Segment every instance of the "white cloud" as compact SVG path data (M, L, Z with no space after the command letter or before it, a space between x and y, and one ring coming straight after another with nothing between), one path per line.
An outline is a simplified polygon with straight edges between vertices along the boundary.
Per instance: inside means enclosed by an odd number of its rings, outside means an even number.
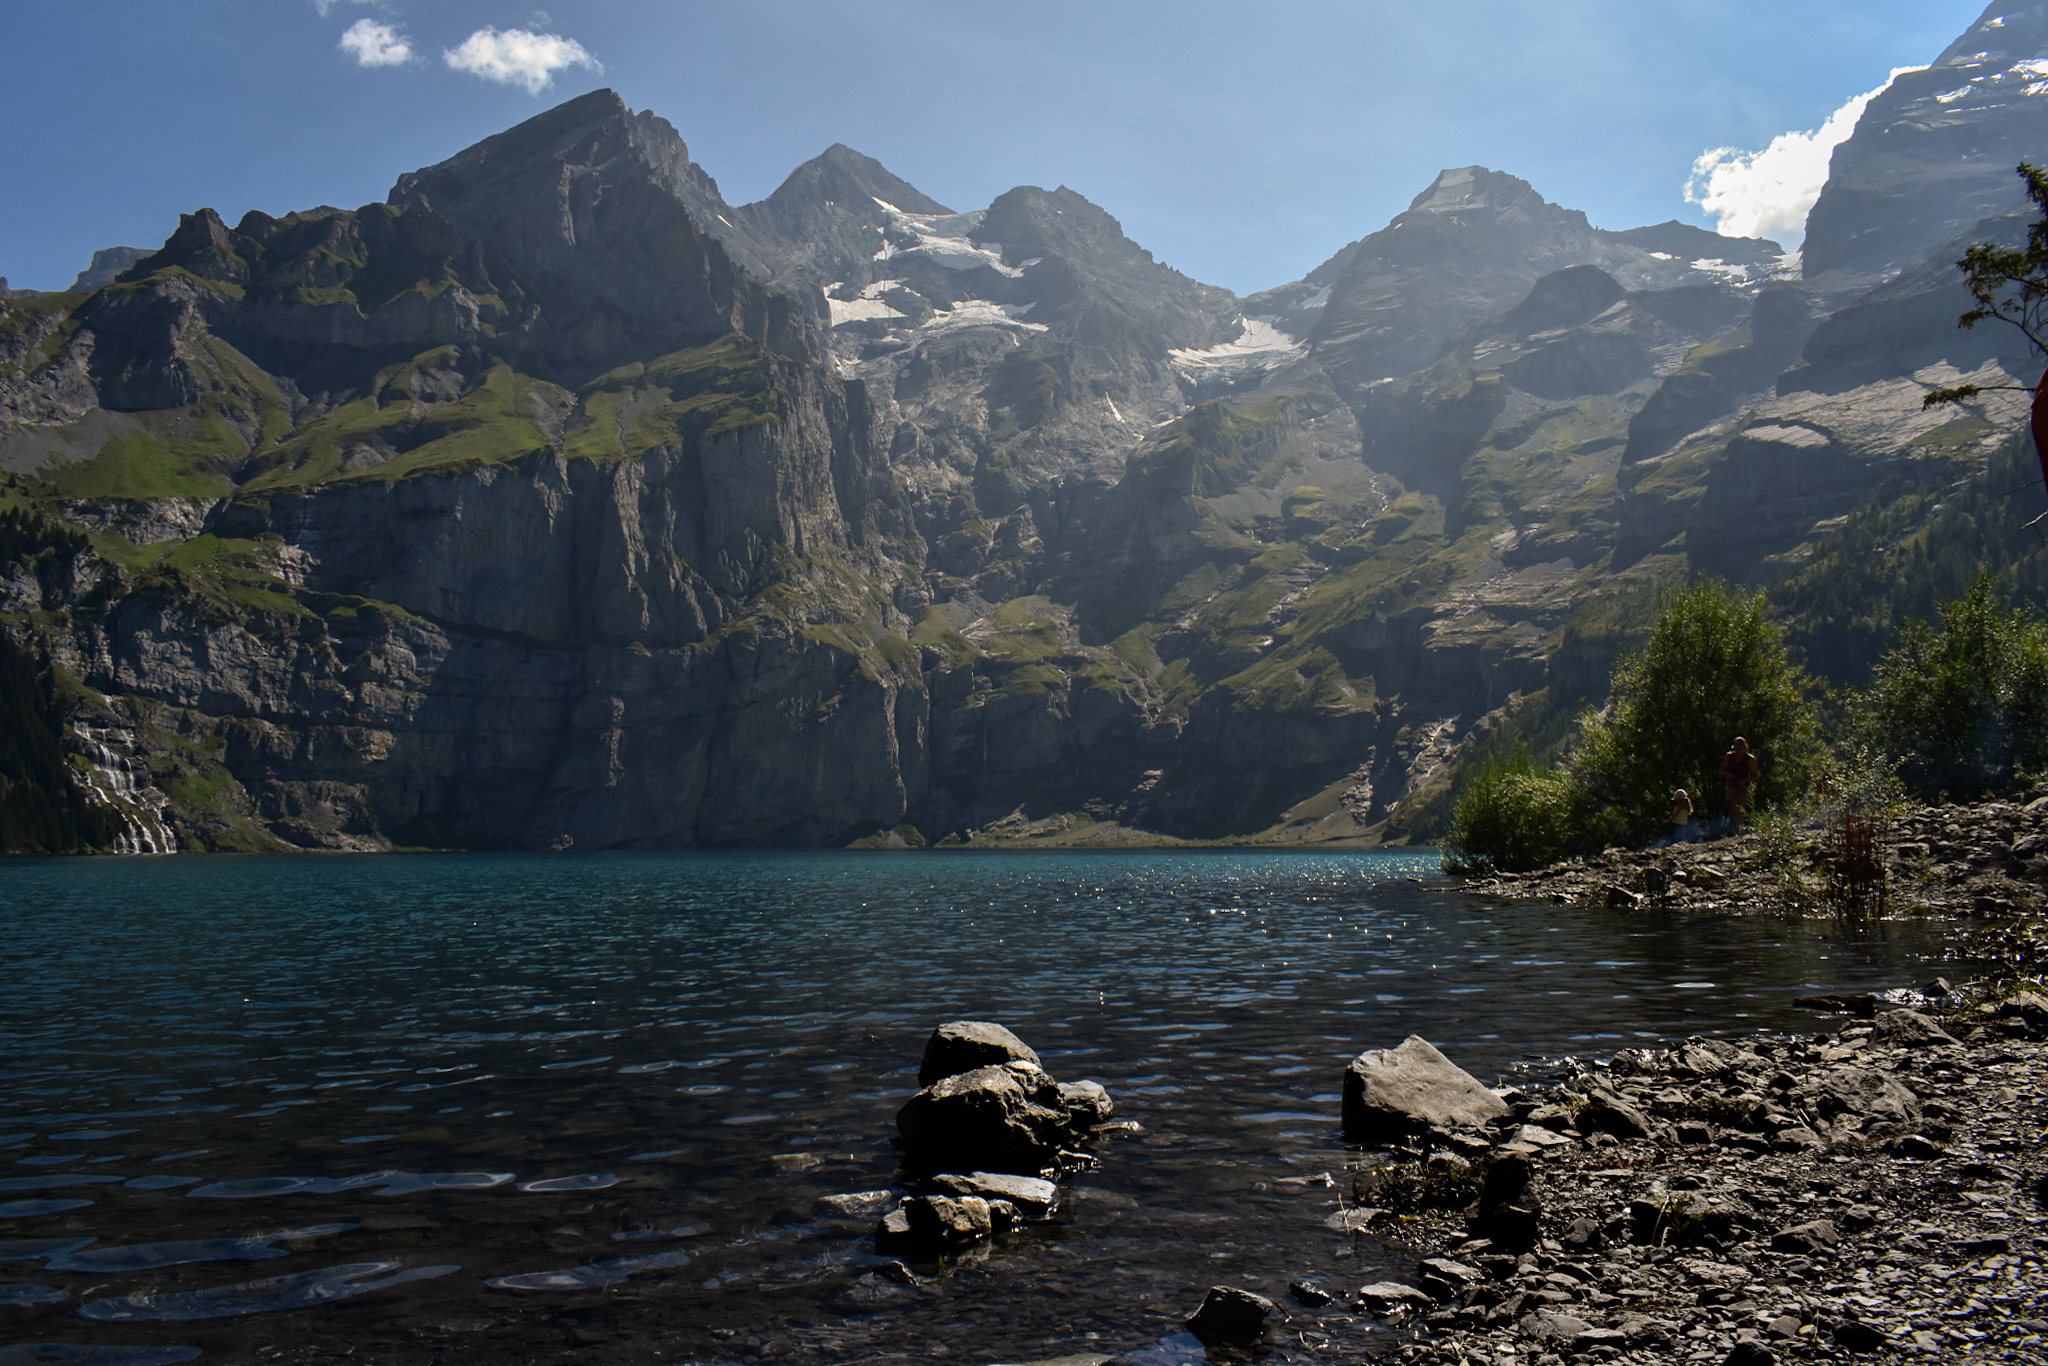
M341 37L339 47L352 56L364 67L379 67L401 65L413 60L414 53L409 41L390 25L364 18L352 25Z
M341 0L314 0L315 7L320 15L324 18ZM358 5L382 7L384 0L350 0L350 2Z
M1884 85L1848 100L1815 131L1778 134L1765 149L1750 153L1731 147L1708 149L1696 159L1685 190L1686 198L1717 218L1717 231L1724 236L1767 236L1794 250L1803 242L1806 216L1826 183L1833 148L1850 136L1868 103L1900 76L1925 67L1895 68Z
M555 72L576 64L601 73L602 65L576 41L553 34L487 27L474 32L457 48L443 51L444 60L453 69L469 72L491 81L522 86L532 95L551 84Z

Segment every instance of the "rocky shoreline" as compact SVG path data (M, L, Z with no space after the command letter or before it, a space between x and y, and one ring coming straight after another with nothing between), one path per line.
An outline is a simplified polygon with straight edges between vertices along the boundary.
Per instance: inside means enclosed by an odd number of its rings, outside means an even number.
M1591 858L1569 861L1526 872L1466 878L1461 889L1469 893L1639 909L1663 908L1682 911L1743 911L1819 904L1823 886L1811 859L1824 831L1812 827L1777 839L1755 830L1733 838L1647 850L1610 850ZM2048 882L2048 785L2043 783L2018 800L1914 808L1888 824L1884 844L1885 902L1888 909L1959 915L2007 915L2040 909Z
M1374 1193L1394 1185L1453 1206L1479 1187L1474 1207L1416 1223L1395 1236L1418 1253L1413 1277L1362 1288L1300 1285L1297 1301L1332 1295L1327 1307L1288 1306L1286 1332L1338 1360L1353 1355L1358 1328L1374 1321L1404 1334L1393 1360L1554 1366L1568 1359L1623 1363L1878 1360L2048 1361L2048 1245L2041 1240L2048 1176L2040 1146L2048 1088L2048 1000L2027 997L1985 1006L1957 1040L1929 1015L1898 1010L1818 1036L1690 1041L1665 1053L1630 1052L1559 1087L1506 1095L1513 1110L1491 1133L1441 1131L1418 1163L1372 1181L1372 1167L1352 1174L1357 1200L1341 1201L1332 1224L1392 1233ZM1493 1175L1511 1162L1528 1180L1518 1192ZM1517 1240L1516 1206L1535 1213Z

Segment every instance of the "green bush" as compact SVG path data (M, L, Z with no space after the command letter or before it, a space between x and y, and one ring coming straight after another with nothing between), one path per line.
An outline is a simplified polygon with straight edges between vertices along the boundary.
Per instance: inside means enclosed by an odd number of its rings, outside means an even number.
M2048 625L2031 609L2003 610L1988 575L1979 575L1963 598L1939 606L1939 628L1919 619L1907 622L1874 671L1870 686L1851 700L1843 726L1852 739L1893 758L1908 789L1923 799L1973 799L2018 788L2048 768Z
M1608 707L1588 717L1568 766L1595 809L1614 819L1619 836L1637 843L1652 838L1669 816L1673 788L1683 787L1692 795L1695 811L1705 818L1727 814L1720 766L1734 736L1746 737L1763 770L1752 794L1752 810L1766 809L1803 794L1823 755L1812 679L1788 658L1780 629L1766 617L1763 593L1746 594L1715 581L1705 579L1667 599L1644 652L1617 662Z
M1504 758L1489 758L1457 796L1450 830L1443 847L1445 868L1457 873L1524 872L1555 861L1579 850L1586 824L1580 817L1581 798L1571 781L1560 773L1539 771L1524 752Z

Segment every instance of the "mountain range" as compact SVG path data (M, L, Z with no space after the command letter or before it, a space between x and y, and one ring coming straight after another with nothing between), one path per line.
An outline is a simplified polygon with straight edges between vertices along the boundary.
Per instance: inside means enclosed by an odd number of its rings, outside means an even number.
M1930 388L2032 381L2040 363L2010 329L1954 327L1969 302L1952 263L1971 242L2024 237L2016 162L2037 159L2048 92L2048 9L1988 10L1946 53L1877 96L1835 158L1800 254L1675 223L1607 232L1504 170L1448 168L1398 215L1294 282L1244 299L1166 268L1079 192L1023 186L967 212L940 204L850 147L832 146L759 203L731 206L670 123L598 90L397 180L384 202L227 222L200 208L155 251L104 250L69 291L0 299L0 623L12 648L55 666L52 718L80 783L123 820L122 848L660 847L1232 838L1289 843L1426 837L1458 763L1508 732L1540 730L1599 697L1614 657L1642 633L1660 587L1702 572L1767 585L1813 572L1862 518L1980 477L2021 425L2022 395L1922 412ZM1840 675L1868 666L1868 643L1828 659Z

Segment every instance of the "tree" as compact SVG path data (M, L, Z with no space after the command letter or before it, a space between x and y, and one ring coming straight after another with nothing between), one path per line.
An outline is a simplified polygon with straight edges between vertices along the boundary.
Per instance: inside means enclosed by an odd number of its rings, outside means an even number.
M1975 245L1956 263L1977 306L1959 316L1958 325L1966 330L1987 319L1995 319L2018 329L2039 353L2048 354L2048 173L2025 161L2016 170L2040 216L2030 227L2025 248L2007 248L1991 242ZM2048 369L2031 385L1965 385L1935 390L1923 398L1923 408L1964 401L1990 389L2032 391L2031 429L2044 477L2048 480Z
M1746 595L1714 580L1702 580L1666 601L1644 652L1616 663L1608 707L1588 717L1569 763L1573 779L1595 811L1605 812L1622 839L1647 839L1669 814L1673 788L1685 787L1698 810L1709 815L1727 814L1720 766L1733 738L1744 736L1763 767L1752 804L1764 808L1802 794L1823 755L1811 678L1788 658L1780 629L1766 617L1763 592Z
M2017 787L2048 766L2048 624L2026 609L2005 611L1998 604L1990 575L1979 575L1963 598L1940 605L1938 629L1919 618L1908 622L1876 668L1869 688L1857 697L1848 721L1852 738L1896 761L1906 786L1924 799L1972 799Z

